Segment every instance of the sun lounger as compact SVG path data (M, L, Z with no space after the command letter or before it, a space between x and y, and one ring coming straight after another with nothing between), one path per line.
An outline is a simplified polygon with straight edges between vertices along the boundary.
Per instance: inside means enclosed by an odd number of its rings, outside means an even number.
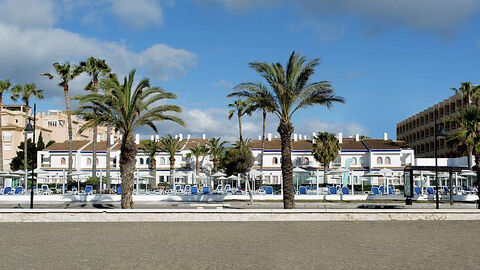
M225 187L225 192L228 193L232 193L233 191L230 184L226 184Z
M435 192L434 191L433 187L427 187L426 190L428 195L434 195Z
M222 185L217 185L217 187L214 192L214 193L219 194L223 194L223 192Z
M337 194L337 190L336 187L332 186L329 186L328 190L329 188L328 192L330 195L334 195Z
M305 186L301 186L299 189L299 194L302 195L306 195L307 194L307 190Z
M203 186L202 189L202 195L209 195L210 193L210 187L208 186Z
M117 193L117 195L121 195L122 193L122 188L119 186L118 186L116 191Z
M189 195L191 191L191 185L187 185L186 184L185 189L184 191L185 195Z
M184 193L184 191L183 186L179 185L178 184L175 188L175 194L178 195L183 195Z
M17 186L14 191L14 195L22 195L23 193L23 187Z
M5 187L3 191L3 195L7 195L11 194L12 190L12 188L10 187Z
M417 195L422 195L422 193L420 187L416 186L414 188L414 194Z
M380 192L378 187L372 187L371 189L371 193L374 195L380 195Z
M91 195L93 192L93 186L91 185L87 185L84 192L82 193L85 195Z
M190 192L191 195L198 195L198 187L195 185L191 187Z
M268 195L273 195L273 187L271 186L264 186L265 194Z
M348 195L349 193L349 188L347 186L343 186L341 190L343 195Z

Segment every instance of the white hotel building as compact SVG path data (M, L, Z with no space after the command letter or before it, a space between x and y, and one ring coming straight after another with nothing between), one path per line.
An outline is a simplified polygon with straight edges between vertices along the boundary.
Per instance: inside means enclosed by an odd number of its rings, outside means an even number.
M405 146L403 142L394 141L388 138L386 132L383 139L360 139L359 135L344 139L341 132L337 135L341 148L338 158L329 167L333 169L349 167L355 184L359 184L362 176L366 173L386 168L393 170L397 176L403 175L403 168L407 165L412 164L414 160L414 151ZM62 183L68 169L68 142L54 144L38 154L39 169L46 171L39 179L39 183ZM311 176L321 175L323 171L323 165L316 161L312 154L312 140L308 139L306 135L294 134L292 141L292 157L293 165L306 171L295 178L301 180ZM263 161L264 184L280 184L282 180L280 162L281 158L280 139L268 134L265 146ZM191 138L189 134L184 138L181 134L177 137L186 141L185 146L178 153L175 159L175 171L180 171L187 175L179 180L187 185L199 182L194 179L195 159L186 157L190 148L196 145L206 145L207 139L205 135L201 138ZM74 178L85 179L91 175L92 162L92 142L87 140L78 140L73 142L73 171L85 173ZM155 158L157 163L155 185L168 181L170 175L168 154L160 151ZM119 141L111 140L111 177L114 184L120 182L120 173L119 164L120 150ZM106 142L102 141L97 144L97 176L105 176L106 154ZM139 176L150 174L148 155L140 149L137 155L137 161L135 174ZM261 140L252 140L251 145L255 161L253 169L260 170L261 146ZM201 176L205 179L209 174L213 164L208 156L200 159L200 166L202 170ZM326 178L328 184L342 184L341 176L331 175ZM372 185L380 184L376 176L368 179ZM136 135L136 144L140 145L140 136ZM145 183L145 179L140 182Z

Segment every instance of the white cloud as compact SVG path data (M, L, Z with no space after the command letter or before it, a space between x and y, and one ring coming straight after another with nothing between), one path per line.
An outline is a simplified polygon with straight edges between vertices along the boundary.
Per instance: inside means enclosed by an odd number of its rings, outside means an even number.
M53 26L56 20L54 9L54 3L50 0L0 0L0 9L1 13L0 18L0 23L8 24L23 27L37 27L44 28Z
M235 85L233 83L228 81L224 79L222 79L214 83L215 86L228 89L231 90Z
M194 0L194 2L205 4L213 3L222 5L223 6L228 10L234 12L257 8L260 7L269 7L274 6L282 2L285 2L282 0Z
M123 21L127 24L134 29L141 29L145 27L150 24L158 25L162 25L163 21L163 12L161 7L157 1L153 0L137 0L133 1L129 0L110 0L111 4L111 10L112 14L116 16L119 20Z
M345 136L349 136L357 134L368 135L367 130L363 127L357 124L351 123L326 122L323 122L316 119L309 119L299 126L298 131L311 136L312 132L319 132L317 131L336 133L342 132Z
M291 24L289 28L292 31L301 31L305 30L313 34L315 38L317 38L322 42L332 42L339 39L343 37L345 33L345 27L335 24L330 24L318 21L312 20L306 20L302 22L297 24Z
M123 44L84 37L84 36L57 28L45 29L25 29L0 23L0 58L3 62L0 66L0 72L3 78L9 78L18 83L38 82L39 85L47 90L47 94L62 94L53 82L46 83L47 79L38 78L38 74L51 71L53 62L63 62L68 60L74 63L92 56L105 59L116 73L125 74L132 68L137 68L148 77L166 80L184 75L190 67L196 65L197 57L195 53L186 50L173 48L163 44L155 44L145 50L138 52L130 50Z

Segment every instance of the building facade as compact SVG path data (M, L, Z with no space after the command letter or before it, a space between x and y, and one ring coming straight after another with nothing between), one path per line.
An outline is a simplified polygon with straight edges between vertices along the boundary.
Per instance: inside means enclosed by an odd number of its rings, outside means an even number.
M448 136L455 134L458 130L459 126L457 122L447 120L457 118L459 109L463 108L468 104L468 100L463 97L462 95L456 94L398 123L396 129L397 135L397 139L405 142L410 147L414 149L416 157L434 157L434 149L435 128L434 123L436 117L437 123L437 129L443 129ZM445 138L438 138L438 157L456 157L460 155L448 149L445 142ZM435 116L435 107L437 109L437 113Z

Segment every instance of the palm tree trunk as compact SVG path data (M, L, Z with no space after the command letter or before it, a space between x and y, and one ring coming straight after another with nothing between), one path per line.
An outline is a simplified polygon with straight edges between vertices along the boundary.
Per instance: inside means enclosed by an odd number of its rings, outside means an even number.
M2 171L4 170L4 166L3 161L4 163L3 154L3 133L2 124L1 113L3 110L3 96L0 92L0 170Z
M153 155L150 159L151 167L151 176L155 177L154 179L150 179L152 180L152 185L151 183L152 189L155 185L156 187L156 160L154 156Z
M262 143L260 167L261 174L260 183L260 187L263 186L263 169L264 161L263 163L264 155L265 141L266 123L266 115L267 113L265 109L263 109L262 114L263 112L262 119Z
M480 209L480 155L477 153L475 153L475 161L476 165L475 165L477 177L477 193L479 200L478 198L477 204L477 208Z
M324 171L323 180L324 184L328 184L327 181L327 174L326 176L328 168L328 163L325 162L324 167Z
M175 157L170 157L170 188L174 190L175 189L174 184L175 184L174 177L174 171L175 161Z
M281 139L281 153L282 157L281 164L283 187L283 197L284 209L293 209L295 206L294 194L293 189L293 167L291 157L291 136L294 129L292 123L281 120L279 127L277 129L280 135Z
M24 130L24 169L25 173L24 180L25 182L20 186L25 186L26 181L27 183L28 169L28 159L27 155L28 149L28 139L27 134ZM25 116L25 127L29 121L28 118L28 111L29 103L27 100L25 111L26 109ZM3 160L2 161L3 163Z
M109 125L107 128L107 132L106 151L106 180L107 190L110 190L111 185L110 168L111 159L110 154L111 154L110 147L111 149L110 138L111 128Z
M69 88L68 84L65 84L64 89L65 99L66 105L67 119L68 139L68 172L67 176L68 182L72 182L71 172L72 174L73 160L73 156L72 152L73 144L72 139L73 141L72 128L72 124L70 112Z
M93 126L93 138L92 136L93 144L93 148L92 161L93 159L92 166L92 177L96 177L97 165L96 161L97 159L97 142L98 130L96 125L94 128ZM97 93L98 91L98 80L97 78L93 78L93 87L94 93Z
M137 151L134 139L131 134L128 137L124 136L122 143L120 157L120 170L122 182L121 183L122 190L121 199L121 206L123 209L128 208L133 208L133 204L134 205L132 196L134 180L134 173L136 161L136 157Z
M239 132L239 137L241 143L243 140L242 133L241 118L241 114L239 113L237 114L238 118Z
M217 172L218 166L218 159L217 158L213 158L213 161L214 171Z
M196 157L196 174L198 177L199 173L199 157Z

